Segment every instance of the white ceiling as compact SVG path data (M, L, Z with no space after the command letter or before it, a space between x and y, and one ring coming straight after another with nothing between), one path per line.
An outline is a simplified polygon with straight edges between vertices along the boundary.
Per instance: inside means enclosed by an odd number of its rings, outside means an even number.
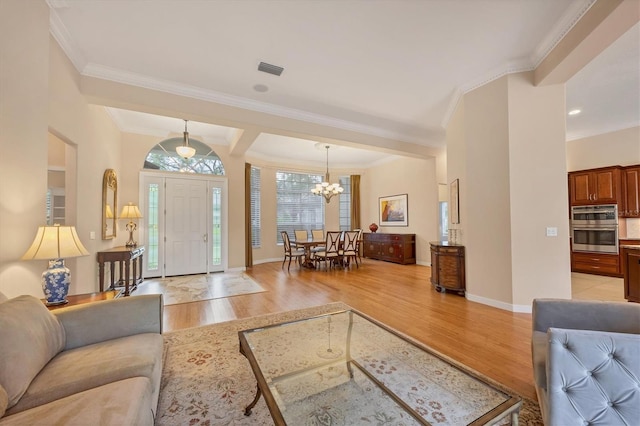
M409 0L383 1L352 0L332 1L306 0L215 0L118 1L50 0L52 32L81 74L147 87L163 88L172 93L195 93L197 97L224 104L426 146L444 146L444 125L461 94L506 73L533 69L577 19L588 9L593 0ZM584 113L567 121L568 139L640 124L640 38L638 25L567 83L567 108L580 107ZM325 163L325 154L313 148L316 142L262 133L248 150L246 155L268 159L288 159L297 163ZM185 124L178 118L157 117L138 112L109 109L121 130L159 136L180 134ZM389 154L341 146L330 151L331 166L355 167L383 160ZM228 144L235 130L210 124L189 122L189 133L206 142ZM260 60L284 67L280 78L257 71ZM255 85L267 85L267 92L255 91Z

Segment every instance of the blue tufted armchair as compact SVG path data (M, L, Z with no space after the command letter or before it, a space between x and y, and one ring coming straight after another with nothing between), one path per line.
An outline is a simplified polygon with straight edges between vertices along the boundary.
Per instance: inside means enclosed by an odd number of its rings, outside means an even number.
M638 425L640 421L640 304L630 303L551 299L535 299L533 303L533 317L532 354L536 391L545 424L553 426L592 425Z

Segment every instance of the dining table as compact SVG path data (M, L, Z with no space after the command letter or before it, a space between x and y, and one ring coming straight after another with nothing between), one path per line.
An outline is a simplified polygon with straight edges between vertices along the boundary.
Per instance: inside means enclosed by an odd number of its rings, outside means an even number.
M305 259L302 265L303 267L311 269L316 269L313 261L311 255L312 248L320 246L324 246L326 242L323 240L316 240L311 239L307 240L296 241L292 243L297 247L304 247Z

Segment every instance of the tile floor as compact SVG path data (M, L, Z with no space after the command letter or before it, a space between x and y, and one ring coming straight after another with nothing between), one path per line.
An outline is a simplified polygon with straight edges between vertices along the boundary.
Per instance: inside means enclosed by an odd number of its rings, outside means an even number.
M612 301L619 301L626 302L624 295L624 286L622 278L618 278L572 272L572 299Z

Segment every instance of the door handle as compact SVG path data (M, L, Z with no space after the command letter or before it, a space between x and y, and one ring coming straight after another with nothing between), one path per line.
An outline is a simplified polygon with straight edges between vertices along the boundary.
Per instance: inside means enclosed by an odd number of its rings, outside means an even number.
M205 243L208 242L208 234L204 233L206 234L203 234L203 240Z

